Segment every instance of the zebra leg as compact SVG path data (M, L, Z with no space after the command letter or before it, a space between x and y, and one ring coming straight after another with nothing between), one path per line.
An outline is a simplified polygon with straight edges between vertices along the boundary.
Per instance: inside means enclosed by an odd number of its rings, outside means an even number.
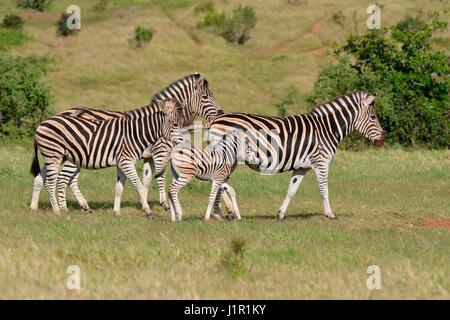
M116 215L120 215L121 202L122 192L123 194L125 180L126 178L124 173L123 173L118 167L116 176L117 176L116 180L115 195L114 208L113 210Z
M45 185L47 190L52 207L54 213L59 215L60 214L60 210L57 199L56 194L56 187L59 170L61 162L60 160L57 162L48 162L47 163L48 159L44 158L44 160L46 168Z
M223 189L228 195L231 199L234 215L238 221L241 220L240 212L238 207L236 197L236 193L233 187L231 187L228 183L224 183L222 186Z
M224 190L222 187L218 190L214 203L214 212L213 216L218 219L222 219L221 199Z
M287 195L279 210L279 212L278 217L281 222L282 220L283 222L285 213L291 200L295 195L308 169L298 169L300 170L295 170L289 184Z
M79 170L78 171L69 183L69 185L74 195L82 210L88 213L92 212L92 210L89 206L86 200L80 190L78 186L78 178L80 173Z
M166 197L166 174L164 171L164 173L156 178L157 183L158 185L160 201L159 202L162 207L167 211L169 208Z
M30 206L31 211L36 211L38 208L38 204L40 192L41 190L44 185L46 174L46 168L45 164L42 168L41 173L37 175L34 179L33 186L32 198Z
M169 188L169 200L171 215L171 221L181 221L182 217L182 209L179 200L179 191L185 186L192 180L194 176L184 176L181 179L178 175L178 179L174 179L172 183ZM176 174L172 174L173 178L177 176Z
M81 209L87 212L92 212L86 200L82 194L78 186L78 177L80 173L80 168L76 165L68 161L64 162L64 163L58 178L57 188L58 192L58 199L61 210L67 211L66 196L66 190L69 185L76 199L79 204Z
M74 175L79 170L77 166L74 165L69 162L64 162L61 170L58 176L57 181L57 188L58 200L59 206L61 211L65 212L68 211L66 200L66 189Z
M214 204L214 202L217 196L217 194L220 188L223 183L223 181L214 180L212 184L211 192L210 194L208 206L207 211L204 218L205 221L209 220Z
M150 161L152 160L149 158L144 158L143 173L143 186L145 195L145 199L148 199L148 193L151 186L152 174L152 170Z
M326 217L330 218L331 219L336 219L336 217L332 212L329 202L328 189L328 165L327 163L324 167L316 168L314 170L316 174L317 181L319 189L320 195L323 201L324 210Z
M131 161L124 161L119 164L118 168L124 173L126 177L131 183L139 195L143 210L146 214L148 219L152 219L153 215L151 210L148 204L147 199L144 198L145 194L143 186L138 176L136 171L135 164Z

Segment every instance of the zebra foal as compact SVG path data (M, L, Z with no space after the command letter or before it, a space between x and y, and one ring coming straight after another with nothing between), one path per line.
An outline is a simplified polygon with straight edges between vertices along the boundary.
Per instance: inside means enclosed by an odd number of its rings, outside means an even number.
M39 174L43 175L44 181L54 213L60 214L60 209L56 197L56 186L60 165L65 161L69 161L79 167L90 169L96 169L117 166L119 175L129 179L139 195L143 209L150 219L152 213L145 197L145 192L136 172L135 165L144 155L145 151L161 139L173 140L172 132L179 132L179 126L184 109L177 100L171 99L158 102L139 109L128 111L124 117L112 118L108 120L98 121L87 120L80 117L62 116L54 116L41 123L36 130L34 152L34 157L31 168L31 172L35 177ZM38 156L38 148L44 160L44 170L40 171Z
M181 220L182 216L182 209L180 204L178 195L180 190L185 186L195 177L201 180L207 180L212 181L212 186L207 209L204 219L209 220L214 205L215 212L214 217L221 217L220 206L221 193L225 192L231 199L226 201L233 206L233 211L237 219L241 219L240 213L237 205L236 194L235 190L228 184L228 180L240 161L246 161L252 164L255 160L255 156L249 146L248 139L240 135L238 131L234 131L225 135L221 141L214 147L208 147L203 149L192 145L188 142L180 143L173 147L171 155L170 166L173 181L169 188L169 201L172 221Z

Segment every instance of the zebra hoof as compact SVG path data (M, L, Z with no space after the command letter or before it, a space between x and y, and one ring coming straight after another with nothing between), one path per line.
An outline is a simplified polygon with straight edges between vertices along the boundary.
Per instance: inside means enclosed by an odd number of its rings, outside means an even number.
M230 221L233 220L234 220L234 214L229 213L229 214L226 215L226 219Z
M278 220L279 223L285 223L286 221L284 217L279 217Z
M216 220L221 221L223 220L221 215L217 214L213 214L213 216Z
M160 205L165 211L169 211L170 209L169 205L166 203L160 203Z
M154 217L153 213L147 213L146 216L147 220L153 220Z
M83 207L81 208L84 213L91 214L93 211L91 208L87 207Z
M326 214L326 217L331 220L335 220L338 218L333 214Z

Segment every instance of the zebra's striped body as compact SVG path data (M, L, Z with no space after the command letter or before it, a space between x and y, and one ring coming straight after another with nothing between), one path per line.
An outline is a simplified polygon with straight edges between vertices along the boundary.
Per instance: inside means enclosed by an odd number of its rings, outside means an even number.
M134 166L142 157L145 151L162 138L168 140L172 139L172 132L178 128L183 112L181 104L175 100L167 100L152 103L148 106L128 112L122 117L99 121L86 120L81 117L61 116L55 116L41 123L36 130L35 139L35 156L32 167L32 172L35 176L40 173L37 155L38 146L45 162L44 179L54 213L59 213L60 211L55 194L56 182L60 164L67 160L79 167L90 169L99 169L117 165L120 175L126 176L131 182L140 196L144 211L150 216L151 211L144 196L144 191Z
M212 93L209 89L207 80L201 75L197 73L180 79L172 83L158 93L152 98L152 102L162 101L160 100L175 98L183 104L187 106L187 112L184 113L180 125L184 127L192 124L195 116L199 115L205 119L210 120L217 115L223 113L220 107L214 100ZM168 152L159 152L161 148L155 147L144 155L143 185L146 199L151 182L152 173L165 171L156 177L159 191L160 203L163 207L168 208L166 198L165 183L166 179L165 170L161 165L168 162ZM69 161L66 161L58 177L58 201L62 210L67 211L66 196L66 187L70 186L81 208L90 212L89 206L78 186L78 179L80 168ZM107 120L126 116L126 112L111 111L81 107L66 110L58 114L58 116L69 116L78 117L89 120ZM120 209L121 195L123 191L123 184L125 180L123 175L117 175L116 192L114 207L114 211L119 215ZM39 194L43 184L43 180L40 174L35 179L33 190L33 197L30 208L33 210L37 209Z
M207 211L205 216L205 220L209 220L214 204L215 216L220 216L220 200L223 190L232 198L225 200L232 205L234 213L239 220L241 219L234 190L227 182L229 178L235 169L242 155L244 154L243 160L250 162L254 161L254 153L251 152L248 146L248 141L244 141L237 133L232 133L227 135L215 146L202 149L187 142L178 144L173 148L170 162L170 166L173 178L173 182L169 188L169 199L172 221L181 220L182 214L182 210L179 201L178 194L181 188L185 186L195 177L199 179L212 181L212 186Z
M335 155L338 144L345 136L354 131L362 133L376 145L382 145L384 138L384 133L379 123L372 105L374 97L362 92L357 92L334 99L313 109L312 113L285 117L276 117L237 113L224 114L213 120L210 125L210 140L213 144L220 140L222 135L228 131L237 129L242 131L249 139L257 151L258 164L249 165L252 169L268 174L272 174L289 171L293 171L293 176L290 183L287 196L279 211L279 218L283 219L290 200L295 194L304 176L309 169L313 169L316 174L326 216L330 218L335 218L330 207L328 197L328 172L329 164Z

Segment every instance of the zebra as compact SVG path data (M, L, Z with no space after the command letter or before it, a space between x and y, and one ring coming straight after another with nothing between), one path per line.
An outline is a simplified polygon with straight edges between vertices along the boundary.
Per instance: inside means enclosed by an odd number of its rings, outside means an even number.
M34 148L34 157L30 171L35 176L42 174L52 207L54 213L60 214L60 209L55 195L57 179L60 165L67 160L81 168L96 169L117 166L118 176L126 176L139 194L143 209L149 218L152 218L152 213L146 199L142 184L137 176L135 166L147 149L158 142L162 138L169 140L174 140L186 108L175 99L165 99L141 108L129 111L122 117L99 121L87 120L80 117L62 116L54 116L42 122L36 129ZM38 148L43 157L45 165L44 170L40 171L38 156Z
M187 106L189 111L179 125L183 127L191 125L196 115L200 116L207 120L211 120L218 115L223 114L222 108L215 100L211 91L207 80L200 73L194 73L175 81L153 96L151 103L166 99L175 98ZM78 180L80 168L74 164L66 160L58 177L58 182L57 186L58 194L58 201L62 211L67 211L66 196L66 189L69 185L73 193L82 210L90 213L91 210L86 200L82 194L78 186ZM71 116L80 117L90 120L106 120L114 118L124 117L126 112L109 111L84 107L77 107L62 111L58 116ZM158 171L157 164L162 162L162 160L150 153L147 157L144 157L143 180L144 194L146 199L151 184L152 172ZM32 211L37 210L39 195L44 183L41 175L37 175L34 182L32 199L30 207ZM165 209L168 209L165 187L166 181L166 177L165 173L156 177L159 191L160 203ZM124 181L123 176L117 176L115 201L114 206L114 212L120 215L120 204ZM165 158L165 163L169 160Z
M202 148L192 145L188 142L180 143L174 146L171 153L170 166L173 181L169 188L169 201L172 221L181 220L182 216L182 211L178 195L179 191L191 181L195 177L202 180L208 180L212 181L212 186L207 209L204 220L209 220L214 204L215 217L220 218L221 215L219 203L223 192L226 200L232 207L237 220L241 220L241 218L236 199L236 192L228 183L229 178L235 169L239 161L245 161L253 163L255 160L255 154L249 147L248 138L243 139L238 132L234 131L226 135L221 142L213 147ZM231 199L227 198L228 195Z
M279 210L278 215L279 221L284 221L285 212L291 200L296 193L306 173L311 169L315 172L326 217L332 219L336 218L330 206L328 191L328 179L329 165L335 155L338 144L345 136L354 131L361 133L376 146L381 147L384 143L384 132L380 124L373 106L375 97L365 92L353 92L321 104L313 109L311 113L284 117L267 116L241 113L230 113L219 116L210 122L209 131L209 142L215 144L226 131L234 129L241 129L256 148L258 160L257 164L247 164L250 168L263 173L272 174L290 171L293 172L285 199Z

